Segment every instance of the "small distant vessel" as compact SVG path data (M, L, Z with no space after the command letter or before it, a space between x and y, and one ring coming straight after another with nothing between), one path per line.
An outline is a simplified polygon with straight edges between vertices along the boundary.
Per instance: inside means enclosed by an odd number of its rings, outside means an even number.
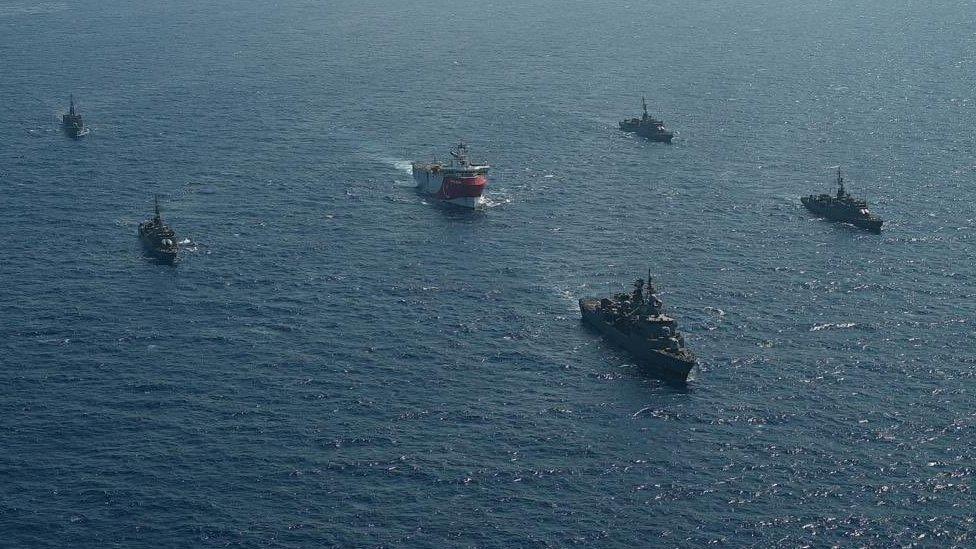
M155 214L153 218L143 222L139 226L139 236L147 252L159 259L174 261L177 256L179 248L174 231L161 219L158 194L155 198Z
M649 367L661 377L685 381L696 365L697 360L693 353L685 348L683 336L677 331L676 320L664 314L663 302L659 299L649 276L646 285L644 279L637 279L630 294L620 293L608 298L584 298L579 300L582 321L600 332L610 342L628 351L644 365Z
M641 118L632 118L619 122L619 126L622 131L636 134L657 142L671 143L674 136L673 132L665 128L663 121L658 120L649 116L645 97L642 96L643 114Z
M489 164L482 162L471 162L468 157L468 148L462 140L450 153L454 160L446 164L438 162L412 162L412 172L418 190L450 203L468 208L477 208L484 203L483 195L488 183Z
M70 98L70 105L68 114L62 114L62 125L65 131L70 137L77 138L87 134L88 132L84 125L83 120L81 115L76 113L75 107L72 94Z
M883 220L870 212L866 201L852 197L845 189L844 182L840 169L838 168L836 181L838 188L835 197L828 194L812 195L801 197L802 204L813 213L831 220L851 224L877 234L881 232Z

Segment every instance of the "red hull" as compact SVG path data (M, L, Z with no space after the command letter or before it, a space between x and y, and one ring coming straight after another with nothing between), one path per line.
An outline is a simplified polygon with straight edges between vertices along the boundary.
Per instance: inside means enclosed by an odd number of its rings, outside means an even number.
M456 178L446 177L443 181L441 187L436 196L441 199L449 200L461 198L476 198L481 197L488 183L486 176L479 175L474 177Z

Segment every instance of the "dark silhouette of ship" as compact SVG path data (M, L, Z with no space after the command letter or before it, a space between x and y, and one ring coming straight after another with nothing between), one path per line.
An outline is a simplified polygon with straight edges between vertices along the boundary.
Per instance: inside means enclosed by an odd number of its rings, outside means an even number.
M883 223L882 219L870 213L867 203L863 200L852 197L845 189L844 180L838 167L836 183L838 187L835 197L828 194L812 195L801 197L802 204L813 213L831 220L851 224L879 235Z
M632 118L619 122L619 126L622 131L636 134L654 141L669 143L672 141L674 134L670 130L666 129L662 121L650 117L647 110L646 100L642 95L643 114L641 118Z
M636 279L634 290L630 294L620 293L608 298L584 298L579 300L582 321L600 332L610 342L628 351L644 365L649 367L661 377L683 381L687 379L697 362L694 354L685 348L683 336L677 331L676 321L664 313L663 303L657 296L649 275L646 287L643 279Z
M76 113L75 107L72 94L70 98L70 105L68 114L62 114L62 125L65 131L70 137L77 138L87 134L87 130L84 125L83 120L81 115Z
M139 236L147 252L154 257L167 261L175 261L179 248L174 231L162 220L157 195L155 201L155 214L153 218L145 221L139 225Z

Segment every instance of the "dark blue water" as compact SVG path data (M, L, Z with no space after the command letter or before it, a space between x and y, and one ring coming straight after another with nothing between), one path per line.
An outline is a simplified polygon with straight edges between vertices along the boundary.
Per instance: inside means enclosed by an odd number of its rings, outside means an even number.
M0 545L7 547L637 546L972 545L976 530L972 489L976 460L974 207L976 102L976 2L801 1L606 2L348 1L120 1L36 2L1 0L0 16ZM684 388L658 382L579 325L576 298L623 288L649 266L703 365L696 381ZM406 162L440 153L461 136L494 165L488 211L471 213L439 207L413 192ZM799 208L798 195L829 190L835 165L844 166L852 193L865 197L887 221L881 237L814 219ZM164 215L188 243L177 267L160 266L142 256L135 234L156 192L163 194ZM641 93L680 136L670 148L616 132L615 120L638 113ZM93 131L79 142L65 138L56 122L72 92Z

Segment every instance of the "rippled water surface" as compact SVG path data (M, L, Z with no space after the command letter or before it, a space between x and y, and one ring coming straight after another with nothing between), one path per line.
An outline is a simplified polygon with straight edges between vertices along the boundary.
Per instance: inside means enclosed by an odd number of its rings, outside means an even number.
M0 1L0 238L0 532L9 547L634 546L973 546L976 455L974 210L975 2L829 1L578 2L378 1ZM703 366L686 388L658 382L579 324L576 298L621 289L649 267ZM461 137L494 166L487 211L472 213L442 207L413 192L407 162L439 154ZM834 165L887 222L881 237L817 220L799 208L799 195L827 191ZM186 249L177 267L144 259L134 234L157 192ZM641 93L679 136L670 148L618 133L615 121L638 112ZM56 124L72 92L92 131L80 141L67 140Z

